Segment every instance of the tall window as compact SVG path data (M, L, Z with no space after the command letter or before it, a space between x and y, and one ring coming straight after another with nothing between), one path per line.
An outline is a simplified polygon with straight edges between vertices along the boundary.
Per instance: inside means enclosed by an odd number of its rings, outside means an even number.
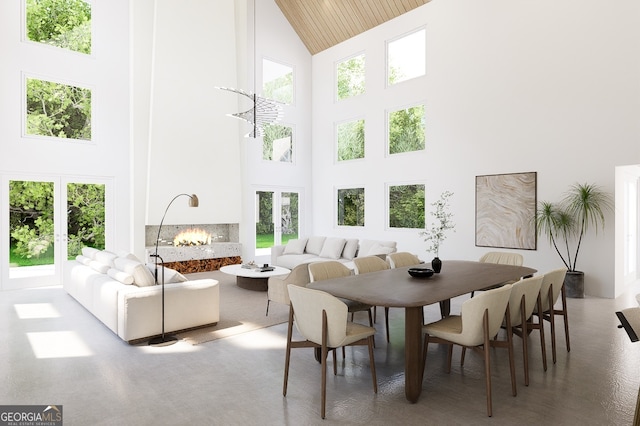
M338 161L350 160L364 158L365 153L364 152L365 145L364 120L356 120L343 123L337 125L336 134L337 132Z
M425 108L423 104L408 108L397 110L389 113L388 127L389 131L389 154L395 154L399 153L423 150L425 149Z
M293 128L277 124L269 124L264 126L263 147L263 159L266 160L291 163L292 161L293 140L292 135L292 129Z
M289 66L273 61L267 59L263 59L263 96L287 104L292 104L294 96L293 68Z
M364 196L365 198L364 188L349 188L347 189L338 189L337 194L337 224L340 226L364 226L365 213L364 208Z
M91 140L91 90L75 86L49 81L26 77L26 134L44 136L82 140Z
M28 40L38 42L87 54L91 54L91 5L88 1L80 0L26 0L26 36Z
M426 41L426 33L425 29L422 29L387 43L387 66L388 84L391 85L420 76L425 75L426 49L425 51Z
M362 94L365 92L365 54L361 54L338 63L337 66L337 99L342 100Z
M421 184L414 184L410 185L399 185L389 186L388 191L388 198L389 228L402 228L423 229L425 226L425 185Z

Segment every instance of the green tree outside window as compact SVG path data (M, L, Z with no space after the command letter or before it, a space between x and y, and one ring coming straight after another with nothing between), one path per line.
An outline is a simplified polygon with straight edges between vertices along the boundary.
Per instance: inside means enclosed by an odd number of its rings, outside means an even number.
M402 228L423 229L425 226L425 185L398 185L389 187L389 226L392 228Z

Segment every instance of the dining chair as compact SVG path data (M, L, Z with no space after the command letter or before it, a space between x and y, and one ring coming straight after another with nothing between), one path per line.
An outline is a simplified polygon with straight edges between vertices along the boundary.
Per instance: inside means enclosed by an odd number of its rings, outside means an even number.
M337 261L324 261L320 262L313 262L308 265L310 280L312 282L349 276L352 274L351 270L342 263ZM369 318L369 326L373 327L372 306L367 304L347 299L339 298L347 305L348 310L351 314L351 320L353 321L355 312L367 311Z
M516 282L512 286L509 303L512 333L519 336L522 339L525 386L529 385L528 341L529 331L529 320L532 315L534 308L540 304L540 290L543 279L542 275L526 278ZM544 328L540 328L540 341L542 349L543 362L546 370L546 354L544 336ZM506 328L506 320L502 325Z
M374 393L377 393L377 380L374 361L373 344L374 328L347 321L348 311L347 305L337 298L325 292L289 284L288 289L291 302L288 327L283 390L283 397L287 394L288 377L291 349L308 347L321 349L322 374L321 379L321 417L325 419L326 403L326 361L329 349L333 352L333 364L334 376L336 373L335 348L347 346L368 345L370 367L373 383ZM292 337L294 324L304 340L293 341Z
M389 263L377 256L366 256L362 257L353 258L354 266L354 270L355 274L362 274L390 269ZM389 307L384 307L386 333L387 343L390 339L389 334ZM373 316L375 322L376 314L376 306L374 306Z
M452 353L454 344L463 347L463 354L460 365L464 365L464 349L471 348L480 353L484 356L485 372L485 380L488 416L492 417L491 364L491 347L502 347L508 349L512 391L513 396L517 395L515 379L515 366L514 362L509 301L512 285L507 284L502 287L486 291L473 298L468 299L462 303L460 315L452 315L424 326L423 373L425 368L429 343L449 344L447 373L451 370ZM497 340L497 333L506 317L507 340Z
M566 297L566 293L564 283L564 279L567 271L564 267L550 271L544 274L540 292L541 306L534 309L533 314L537 316L539 326L542 327L545 320L549 322L551 330L552 358L554 365L556 362L556 347L555 316L562 316L564 321L565 338L567 351L570 352L570 343ZM560 297L563 309L559 309L554 306Z
M269 277L268 281L267 296L267 304L265 316L268 316L270 302L273 301L287 305L291 304L288 294L287 284L291 284L305 286L310 282L308 263L303 263L294 267L289 274L283 277L277 276Z
M522 266L524 260L522 255L518 253L506 252L493 251L486 253L480 257L479 262L486 263L503 264L505 265ZM510 281L512 282L503 283L480 290L479 291L487 290L493 288L499 287L505 284L512 284L516 281ZM471 297L474 297L475 291L471 291Z
M418 257L411 253L407 252L395 252L397 253L392 253L388 255L389 263L391 268L396 268L417 265L423 262Z

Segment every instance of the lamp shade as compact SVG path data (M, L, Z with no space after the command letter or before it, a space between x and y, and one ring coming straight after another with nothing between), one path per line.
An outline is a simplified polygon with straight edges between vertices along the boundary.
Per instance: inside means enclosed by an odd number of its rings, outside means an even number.
M191 194L189 204L190 207L198 207L199 205L199 200L196 194Z

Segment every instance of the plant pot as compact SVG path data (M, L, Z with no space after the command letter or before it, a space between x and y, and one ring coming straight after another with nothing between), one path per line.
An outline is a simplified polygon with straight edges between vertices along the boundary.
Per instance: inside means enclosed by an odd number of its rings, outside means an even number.
M435 273L440 273L442 265L442 261L437 257L435 257L431 262L432 269L433 269Z
M578 271L567 271L564 281L564 285L566 290L566 296L572 298L584 298L584 272Z

